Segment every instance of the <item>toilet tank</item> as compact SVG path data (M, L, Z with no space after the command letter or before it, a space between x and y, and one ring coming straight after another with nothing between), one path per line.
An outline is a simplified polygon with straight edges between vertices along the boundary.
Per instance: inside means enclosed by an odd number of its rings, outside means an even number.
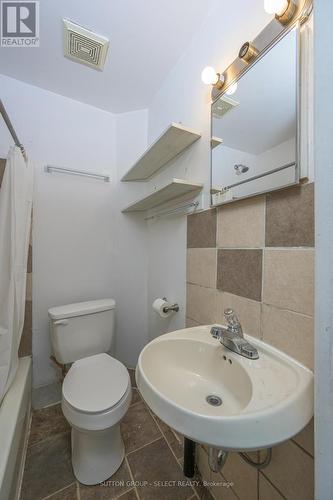
M110 352L113 344L115 325L115 302L112 298L92 301L77 303L56 307L49 309L51 343L56 360L62 364L71 363L82 358L105 352Z

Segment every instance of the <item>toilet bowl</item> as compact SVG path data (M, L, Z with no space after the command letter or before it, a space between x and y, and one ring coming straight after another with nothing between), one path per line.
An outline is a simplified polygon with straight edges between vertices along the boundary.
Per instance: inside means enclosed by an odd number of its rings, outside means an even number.
M103 353L87 357L74 362L64 379L62 390L62 412L72 428L72 463L75 476L81 483L90 485L99 483L111 477L121 465L124 457L124 446L120 431L120 422L128 409L131 401L131 386L128 372L124 365L106 353Z
M129 374L124 365L111 356L115 338L115 314L116 304L114 300L109 298L59 306L49 309L51 343L54 357L61 365L72 364L64 380L62 390L62 410L72 429L72 463L75 476L81 483L89 485L98 483L110 478L120 466L124 457L124 446L120 432L120 422L129 407L131 399L131 387Z

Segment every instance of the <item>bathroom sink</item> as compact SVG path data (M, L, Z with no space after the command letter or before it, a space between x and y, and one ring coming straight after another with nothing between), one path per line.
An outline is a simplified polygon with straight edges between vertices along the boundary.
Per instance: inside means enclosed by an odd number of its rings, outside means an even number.
M245 335L246 339L258 349L259 359L251 360L232 352L210 336L210 326L201 326L173 332L160 336L145 346L140 355L136 371L137 384L142 396L153 412L172 428L194 441L227 450L253 450L271 447L292 437L304 428L313 415L313 375L311 371L289 356L258 339Z

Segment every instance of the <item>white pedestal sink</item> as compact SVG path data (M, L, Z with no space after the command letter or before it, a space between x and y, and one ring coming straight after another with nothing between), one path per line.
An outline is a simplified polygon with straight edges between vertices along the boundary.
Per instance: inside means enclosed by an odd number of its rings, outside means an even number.
M210 336L210 325L176 331L160 336L148 344L141 352L136 371L137 385L145 401L157 416L177 431L192 440L225 450L254 450L271 447L289 439L305 427L313 415L313 373L297 361L280 351L253 337L245 336L259 351L259 360L250 360L232 352ZM213 396L212 403L221 403L215 407L206 400L208 396Z

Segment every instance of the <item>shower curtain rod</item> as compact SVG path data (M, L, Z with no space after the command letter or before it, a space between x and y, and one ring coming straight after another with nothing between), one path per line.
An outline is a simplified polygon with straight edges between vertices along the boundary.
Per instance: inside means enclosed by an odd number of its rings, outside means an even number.
M0 114L1 114L8 129L13 139L16 146L20 149L23 156L25 160L27 160L27 156L23 145L20 141L11 122L11 121L3 103L1 99L0 100Z

